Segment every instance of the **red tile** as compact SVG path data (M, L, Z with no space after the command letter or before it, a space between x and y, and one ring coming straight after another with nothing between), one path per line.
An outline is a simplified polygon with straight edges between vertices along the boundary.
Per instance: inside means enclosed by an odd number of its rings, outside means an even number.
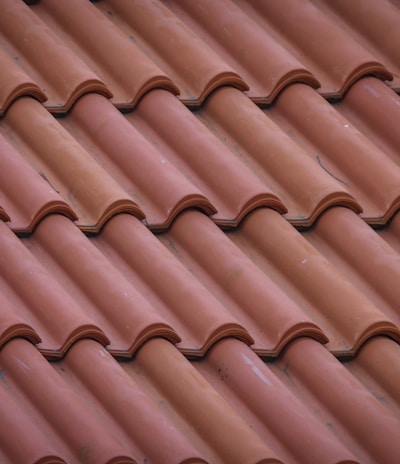
M153 229L166 229L178 212L187 207L197 207L212 215L216 210L200 189L193 185L184 173L179 171L160 148L151 144L143 135L142 131L129 123L130 117L125 117L104 98L94 94L90 94L79 100L72 110L70 115L61 122L74 138L75 143L79 143L84 150L92 156L99 166L113 177L120 187L139 205L146 217L146 223ZM172 104L177 103L176 111L184 111L184 117L190 117L190 112L170 94L164 91L157 91L156 102L162 102L164 98ZM175 130L181 130L176 123L176 118L172 115ZM152 91L145 99L155 95ZM154 130L159 131L159 127L155 126Z
M333 208L323 214L313 229L303 233L303 236L325 256L344 276L350 282L377 308L398 327L400 326L400 315L398 303L400 296L400 289L398 284L400 277L400 254L387 243L370 227L355 214L344 208ZM392 329L387 326L389 336ZM398 340L397 334L394 339Z
M0 351L1 381L0 385L1 407L2 412L0 421L1 425L0 441L1 447L0 457L4 458L3 462L29 463L33 462L54 463L70 463L85 462L89 463L108 462L124 462L132 464L136 462L130 455L131 451L116 435L114 430L110 433L98 419L96 413L90 410L81 396L73 391L34 347L25 340L15 339L10 342Z
M146 55L137 44L108 20L89 2L85 0L71 0L67 3L48 1L44 0L37 3L32 9L54 33L58 42L60 42L90 67L91 71L101 78L110 93L111 100L118 108L132 108L146 92L153 88L164 88L175 94L179 93L178 89L168 76L153 62ZM95 89L85 89L91 91Z
M19 56L15 54L14 59L4 51L4 49L0 47L0 61L2 69L7 69L7 72L3 72L1 76L0 95L0 113L2 116L11 103L20 96L28 95L38 99L37 100L43 103L47 98L43 91L18 65Z
M381 150L393 161L399 166L400 160L398 148L400 141L400 135L397 122L400 115L400 97L380 81L371 77L363 78L353 86L347 94L344 100L335 105L337 109Z
M38 343L38 347L43 353L56 357L60 357L74 341L82 337L92 337L106 346L109 342L105 334L85 313L84 307L79 305L79 301L75 295L70 295L54 277L49 269L42 266L15 235L1 222L0 241L0 291L1 299L4 303L1 315L1 339L3 343L12 337L21 336L29 339L34 343ZM59 216L63 220L72 225L69 219ZM71 249L66 251L71 254Z
M357 462L364 463L375 463L379 462L396 463L400 458L400 450L398 442L399 419L394 416L389 409L376 398L367 388L348 372L342 364L325 350L321 345L310 339L299 339L291 344L282 356L277 365L271 366L280 379L310 410L314 410L319 418L333 433L357 458Z
M384 67L387 63L382 54L374 55L369 44L360 44L358 39L353 37L350 30L344 30L343 24L338 24L336 17L332 18L324 12L318 8L320 2L315 2L307 0L285 0L277 2L261 2L257 0L233 0L241 8L279 44L316 77L321 84L319 92L327 98L333 98L342 97L352 84L361 77L368 75L374 75L384 80L390 80L394 77L391 72L392 66ZM355 15L359 15L359 7L354 7Z
M202 356L215 341L227 336L237 337L250 345L254 340L242 323L240 319L216 299L214 295L195 278L190 271L183 266L143 225L133 218L127 215L118 215L106 224L100 236L95 238L91 241L127 280L147 301L147 305L151 305L163 319L168 321L182 340L177 345L182 352L189 356Z
M400 88L399 76L400 72L399 63L400 53L396 45L400 39L400 32L398 26L400 19L400 10L398 2L389 0L383 0L377 3L373 0L358 0L350 2L343 0L332 2L325 0L313 0L316 5L326 14L350 37L355 40L380 60L393 75L393 81L388 84L398 91Z
M336 435L330 426L321 419L320 415L323 405L312 407L300 397L296 397L295 378L291 384L280 379L278 370L282 365L282 359L276 364L265 363L241 342L229 338L217 343L202 361L192 365L206 378L219 394L223 396L280 458L285 463L300 462L306 464L334 462L358 462L356 456ZM297 342L294 347L290 344L287 351L302 347ZM344 368L338 371L339 375L347 374ZM291 370L283 370L290 377ZM326 364L315 366L322 369Z
M29 94L38 97L40 101L45 101L45 106L53 112L65 112L80 95L90 91L96 91L110 98L111 93L94 72L71 50L69 46L62 42L51 30L29 7L19 0L1 0L2 13L0 20L0 46L21 67L22 71L13 70L12 74L19 79L19 83L27 83L25 73L29 76L28 80L29 86L24 90ZM16 95L21 95L21 88Z
M353 107L351 94L364 83L371 79L372 84L383 90L382 99L389 91L393 98L399 99L377 79L366 78L354 85L341 103L333 106L308 87L300 84L291 86L281 93L273 107L264 112L280 126L298 145L316 163L355 198L362 208L361 217L371 224L384 224L400 206L400 167L394 163L389 153L379 148L370 137L370 132L360 130L358 124L350 116L348 120L335 108Z
M304 82L315 88L319 86L318 80L293 56L278 43L273 36L263 29L230 0L223 0L216 2L207 0L194 2L190 1L168 1L164 2L172 11L210 47L242 77L249 87L247 94L250 98L258 103L270 103L279 92L287 85L294 82Z
M106 220L120 212L129 212L140 218L145 216L138 206L121 187L92 158L63 128L56 119L35 100L31 98L23 98L16 101L9 109L6 115L0 122L0 131L3 137L5 147L10 153L4 160L4 164L8 160L9 169L18 170L19 182L16 175L5 180L6 189L2 203L7 212L5 201L11 202L9 214L12 228L19 232L30 231L40 218L50 212L60 212L74 219L83 230L91 232L99 230ZM19 161L22 157L28 162Z
M32 231L36 224L46 215L52 213L61 213L73 220L77 218L73 210L61 197L55 188L51 185L43 172L36 173L34 169L26 162L20 154L8 141L6 137L0 134L0 148L1 152L0 163L0 203L3 209L2 215L1 219L7 222L10 227L16 232L27 232Z
M304 311L311 320L320 327L329 340L327 347L337 356L353 356L365 340L377 334L388 335L399 341L400 333L397 318L392 317L394 308L387 312L380 302L369 297L373 289L359 288L357 284L330 255L325 254L312 239L308 241L281 216L268 209L260 209L251 214L237 230L228 233L229 238ZM372 240L379 238L372 229L351 211L345 208L332 208L323 215L315 229L325 226L327 233L336 238L337 246L346 248L345 260L354 254L360 230L357 228L358 236L353 238L337 221L327 223L326 218L340 211L362 224L366 229L364 233L370 233ZM377 275L380 271L367 263L368 255L365 248L359 247L359 256L364 255L366 270ZM307 239L313 230L304 234ZM375 284L370 280L370 286Z
M168 320L147 299L128 278L118 271L113 265L73 223L62 216L52 215L43 220L30 238L23 239L26 249L23 251L31 256L25 258L26 262L31 261L38 271L29 273L24 279L26 284L29 278L42 290L37 297L38 307L42 299L46 299L50 302L53 296L54 312L61 313L48 320L49 325L45 334L55 335L57 330L64 343L61 347L51 345L44 336L39 349L48 356L59 356L77 339L91 336L107 346L114 355L130 356L143 342L152 337L163 336L175 343L181 339L170 325ZM135 218L131 218L140 226L143 234L153 236ZM35 289L30 285L24 292L20 290L21 295L28 292L34 295ZM71 325L77 328L71 334L68 329ZM17 275L13 276L12 284L17 285L16 281ZM22 259L14 264L23 267ZM57 322L63 317L64 323ZM46 313L44 303L42 312ZM70 310L65 309L70 305Z
M159 237L162 242L176 257L224 306L248 331L254 339L253 349L262 356L276 356L279 352L291 339L303 335L311 336L323 343L329 341L319 327L270 279L268 273L264 273L237 247L205 216L195 211L187 211L177 218L169 231ZM278 213L267 210L275 215L279 224L279 219L286 224Z
M241 90L248 90L248 86L238 74L211 48L203 41L165 5L157 0L136 3L134 10L129 2L120 2L111 0L93 3L97 8L135 43L170 77L180 90L179 99L189 106L198 106L216 88L226 85L233 86Z
M276 124L269 117L268 111L264 112L241 93L234 89L226 87L217 91L209 97L204 106L197 114L200 119L230 150L233 156L237 158L248 168L270 189L280 198L288 211L286 217L294 225L309 226L319 214L327 208L335 204L344 205L360 213L361 208L356 200L349 192L345 185L331 176L295 142Z

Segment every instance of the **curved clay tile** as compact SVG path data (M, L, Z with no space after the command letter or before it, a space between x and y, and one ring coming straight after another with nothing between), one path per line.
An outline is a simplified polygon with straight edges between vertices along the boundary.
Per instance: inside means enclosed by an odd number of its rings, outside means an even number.
M228 65L187 26L164 5L158 0L131 3L109 0L95 3L93 4L134 42L138 44L153 61L170 76L179 89L179 99L189 106L199 106L215 88L225 85L230 85L242 90L248 90L248 86L236 72Z
M101 328L109 340L107 344L109 351L116 355L131 356L138 347L148 339L156 336L168 338L173 343L179 342L180 338L167 319L160 315L143 294L135 288L123 274L119 272L105 256L97 250L86 236L68 220L58 215L53 215L46 218L39 224L31 238L24 239L26 247L47 271L51 274L57 285L67 293L81 313L97 327ZM51 294L51 288L46 288L46 281L40 284L44 295L48 292ZM69 315L66 311L63 317L68 319ZM39 348L44 351L45 343ZM77 333L76 339L82 335Z
M1 47L1 41L0 43L0 67L3 70L0 77L0 115L3 115L12 102L21 96L31 96L35 98L40 102L44 102L47 98L43 91L18 65L18 56L15 56L14 61Z
M309 241L341 271L343 275L359 289L371 303L375 304L388 317L397 325L397 333L383 332L399 341L400 313L399 307L400 295L400 288L398 284L400 277L400 254L387 243L368 225L352 212L344 208L333 208L321 216L313 229L304 233L305 238Z
M168 159L163 151L149 143L139 130L132 126L120 112L107 100L103 97L95 94L85 96L77 102L70 114L61 122L75 139L96 161L137 203L146 216L146 224L154 230L160 230L167 228L179 212L188 207L195 207L201 209L207 214L214 214L216 209L198 188L193 185ZM173 102L179 104L190 116L190 112L169 93L164 91L157 91L171 96Z
M347 34L362 45L366 49L379 59L393 75L393 81L388 84L397 91L400 90L400 51L397 45L400 41L400 31L398 26L400 19L400 8L398 3L388 0L382 0L378 2L371 0L357 0L349 2L345 0L341 0L332 2L325 0L313 0L317 7L324 11L325 14L331 16L331 19Z
M4 309L2 325L5 336L14 335L23 336L38 344L37 346L43 353L52 357L61 356L76 339L83 337L92 337L106 346L109 342L103 331L94 325L73 297L67 293L48 271L38 262L15 235L1 222L0 241L0 287L2 296L8 301L7 305ZM14 314L12 318L6 318L8 309ZM66 222L74 227L70 220L61 215Z
M333 205L344 205L360 213L361 208L348 191L347 187L332 177L297 144L268 117L268 113L261 110L244 95L235 89L229 88L225 88L216 90L207 100L202 110L198 111L198 116L204 123L246 167L250 169L265 185L281 199L288 212L285 217L294 225L305 226L310 225L322 211Z
M302 335L312 337L324 343L328 341L317 325L312 322L291 299L286 296L267 276L260 271L248 257L225 236L223 232L204 215L196 211L189 211L183 213L176 219L168 232L159 236L160 240L175 256L220 302L248 331L254 339L252 349L262 356L276 356L283 347L292 339Z
M40 95L42 100L42 91L47 98L44 104L49 110L57 113L66 111L79 96L88 91L98 92L106 96L111 97L110 91L79 57L54 34L29 7L22 2L11 0L1 0L0 5L2 12L0 20L0 43L3 48L7 48L22 69L36 85L40 87Z
M147 95L135 111L125 116L134 125L182 172L202 191L216 208L216 212L212 215L212 219L220 226L236 226L248 212L260 206L268 206L284 214L287 210L273 190L268 189L254 174L246 169L244 165L233 158L231 153L212 132L210 129L199 123L193 115L170 95L165 92L155 91Z
M251 213L237 231L229 232L228 236L278 286L291 298L295 301L308 317L320 327L329 340L327 348L337 356L349 356L355 353L366 339L378 334L388 335L400 341L400 330L391 317L381 311L381 305L372 300L360 290L357 286L338 266L311 244L292 226L274 211L263 208ZM359 242L360 237L350 240L348 232L330 221L327 226L332 234L345 246L354 251L355 244ZM353 212L345 208L332 208L324 215L340 209L362 222ZM366 248L360 248L360 253L367 255ZM370 264L365 264L371 270Z
M295 84L284 90L277 99L275 105L264 112L272 119L325 171L334 179L344 186L362 208L361 217L370 224L381 224L386 222L400 206L400 167L393 162L390 157L366 136L359 131L356 124L354 125L323 98L307 86L300 84ZM338 106L349 105L341 102ZM346 96L345 101L350 98ZM349 93L353 92L352 88Z
M40 176L21 156L18 152L7 140L1 133L0 135L0 202L4 210L2 217L4 221L8 222L9 227L16 233L24 233L31 232L39 221L48 214L55 213L63 214L73 220L77 218L74 212L69 205L65 202L54 188L47 180L44 174L39 171Z
M383 463L394 464L400 461L400 448L398 444L399 418L395 418L385 404L348 372L345 367L322 346L311 339L300 339L294 341L288 346L278 362L276 367L271 365L283 383L311 410L318 410L319 420L328 425L337 437L357 458L357 462L364 463Z
M399 152L400 140L400 132L398 129L398 121L400 117L400 96L395 93L383 83L376 79L371 77L367 77L359 81L351 87L344 99L335 106L355 127L367 137L400 167L400 156Z
M68 352L60 366L53 365L63 378L66 385L70 386L70 394L76 393L84 400L87 407L102 425L104 432L111 433L130 451L130 455L137 463L148 462L171 464L180 463L206 463L201 449L196 448L196 432L182 426L182 421L178 420L163 407L167 399L160 404L153 400L156 394L152 388L146 388L137 369L124 371L122 367L107 351L91 340L84 340L75 344ZM136 368L136 360L129 364ZM181 377L182 382L187 380Z
M250 463L277 464L282 462L250 427L246 424L221 395L217 394L214 389L173 346L164 340L154 339L144 345L137 355L135 362L135 366L146 380L150 391L157 387L156 396L158 401L162 400L168 404L173 405L174 411L179 414L184 421L191 425L201 439L204 452L209 454L208 462L216 462L236 464ZM133 374L133 365L128 365L125 370ZM210 457L210 452L214 454L214 458Z
M393 76L390 71L380 62L381 55L375 56L371 54L369 46L364 47L348 33L338 26L336 21L325 14L317 8L308 0L286 0L275 2L252 0L234 0L237 5L284 49L294 57L309 71L316 77L321 84L320 93L329 98L335 98L342 97L346 90L358 79L367 75L375 75L384 80L391 80Z
M9 109L0 123L0 131L8 138L15 148L34 168L43 179L38 178L42 183L44 178L53 190L45 196L50 199L54 189L68 204L68 208L72 210L78 226L83 230L90 232L97 232L106 221L116 213L126 212L143 219L144 215L139 207L108 173L103 170L79 144L42 105L30 98L23 98L16 101ZM41 190L31 187L28 192L34 197ZM18 169L18 176L23 171ZM11 177L7 183L13 182Z
M260 104L270 103L283 88L293 82L302 82L310 85L315 88L320 86L318 80L294 57L280 45L274 38L265 31L230 0L219 0L181 1L165 2L171 10L211 48L242 77L249 87L247 94L251 99Z
M396 381L400 378L400 345L392 340L385 337L374 337L363 345L354 359L349 362L344 364L347 370L372 392L384 404L400 419L400 390Z
M241 416L274 452L284 462L289 464L298 463L306 464L325 463L349 463L356 464L358 461L345 444L340 442L328 425L321 421L311 408L307 408L306 404L279 379L270 367L271 363L264 363L250 348L239 341L227 338L217 343L210 351L202 362L192 363L197 371L204 376L221 396L223 396L236 411L240 411Z
M67 3L42 0L31 9L54 31L58 38L86 63L104 82L112 94L111 100L118 108L133 108L143 95L151 89L156 88L162 88L178 94L179 90L169 77L153 62L146 55L135 42L134 38L127 36L102 14L90 2L83 0L71 0Z
M6 462L26 463L30 462L51 463L71 463L76 462L99 463L122 463L133 464L137 462L131 456L130 449L113 434L109 432L99 420L97 414L86 403L80 393L75 393L72 389L33 346L24 340L16 339L8 343L0 352L0 361L2 380L0 388L1 406L0 422L2 431L0 440L9 440L2 449L11 460ZM15 444L15 439L24 443Z
M37 344L41 342L41 339L34 329L27 324L16 312L12 304L1 291L0 294L0 305L1 309L0 318L0 348L4 346L8 341L14 338L24 338L28 340L33 344ZM3 231L3 226L0 226L0 231Z
M212 133L196 120L190 111L171 94L163 90L154 90L146 95L132 113L122 115L103 97L93 94L82 97L74 107L69 116L63 119L62 124L96 160L136 201L146 216L146 224L153 230L166 229L181 210L191 207L200 209L212 217L215 222L224 225L235 225L251 210L259 206L269 206L283 213L286 211L279 199L239 162L232 158L231 154Z
M128 215L118 215L107 223L98 237L91 240L108 260L125 278L130 285L147 300L147 305L151 305L164 320L168 321L182 340L176 345L182 352L189 356L202 356L214 342L226 336L234 336L249 344L253 343L252 337L236 318L203 286L196 279L157 239L143 224Z

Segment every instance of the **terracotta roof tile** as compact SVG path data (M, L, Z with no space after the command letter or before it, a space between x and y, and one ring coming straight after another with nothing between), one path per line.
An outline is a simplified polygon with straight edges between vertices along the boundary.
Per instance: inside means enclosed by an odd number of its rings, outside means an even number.
M137 2L134 10L127 2L97 2L93 4L101 11L141 49L170 77L180 90L179 97L182 102L189 106L196 106L202 103L212 90L223 85L230 85L242 90L247 90L248 86L238 74L211 48L194 33L192 29L180 19L162 2L156 0L148 2Z
M288 210L287 218L292 224L305 226L310 225L321 212L332 205L344 205L358 212L362 210L356 199L349 193L347 186L326 172L317 161L313 159L296 143L291 140L287 133L271 120L269 116L269 110L264 112L253 103L246 96L234 89L227 87L216 91L206 102L203 108L197 112L198 116L221 141L230 149L231 153L245 165L269 188L276 193ZM298 107L298 113L303 115L303 108ZM308 189L303 189L306 184Z
M25 159L27 163L19 162L18 174L21 178L18 184L15 178L8 177L11 187L7 186L2 203L11 220L10 226L16 231L29 231L46 212L62 212L77 220L77 224L85 231L98 231L107 219L118 212L129 212L140 218L145 217L138 206L129 196L92 158L43 106L31 98L20 98L10 107L6 115L0 122L0 131L6 140L2 139L9 152L9 169L21 158ZM16 205L7 210L5 201L11 201ZM27 192L33 192L39 197L33 201L32 195ZM65 201L61 201L61 195ZM14 171L18 168L14 166Z
M21 1L7 0L1 0L1 6L3 13L0 19L0 45L32 80L34 85L34 94L31 83L26 89L30 95L38 96L43 102L43 93L46 97L45 106L55 112L65 112L80 95L90 91L98 92L107 96L111 96L110 92L94 72L72 51L70 47L57 37L51 30L32 10ZM21 82L21 76L14 84L14 88L10 86L8 100L21 94L20 86ZM40 91L36 90L38 85Z
M318 247L311 246L303 237L315 232L307 232L302 235L291 226L280 216L268 209L260 209L250 215L237 230L228 233L229 238L243 250L265 274L269 276L279 287L299 305L302 309L323 331L329 339L327 347L338 356L347 356L355 353L366 340L376 334L386 334L400 341L400 332L397 320L392 318L393 308L386 314L379 302L371 301L362 289L358 289L351 278L341 272L341 268L336 265L336 260L319 252ZM336 236L341 244L347 248L346 259L354 253L354 241L342 240L343 228L335 221L331 221L327 226L332 236ZM342 211L359 222L375 236L374 232L352 212L347 209L332 208L322 216L316 229L323 223L324 219L338 211ZM360 253L369 256L360 246ZM335 256L340 252L335 249Z
M397 464L400 460L398 437L400 427L399 362L400 195L398 122L400 114L397 43L400 17L397 0L366 1L283 0L279 3L235 0L72 1L68 2L0 0L0 304L0 463L162 463Z
M399 327L400 323L400 314L398 305L400 290L397 284L400 277L400 255L398 250L394 249L370 227L358 217L351 212L344 208L333 208L323 214L313 229L303 233L304 237L311 243L333 264L343 273L347 280L353 282L366 298L378 308ZM381 237L385 237L385 232Z
M154 63L147 56L133 41L102 14L89 2L85 0L72 0L67 3L63 2L54 2L45 0L37 3L32 9L54 33L59 41L75 53L77 57L88 65L93 72L100 77L107 87L113 103L120 108L132 108L145 93L153 88L165 88L176 94L180 92L168 76Z
M318 7L350 37L351 37L380 60L393 75L393 81L387 83L394 89L400 90L399 73L400 75L399 60L400 56L398 48L395 44L400 40L400 32L398 27L398 23L400 19L400 10L398 2L389 0L380 1L378 4L372 0L357 0L353 2L347 2L343 0L332 2L325 0L312 0Z

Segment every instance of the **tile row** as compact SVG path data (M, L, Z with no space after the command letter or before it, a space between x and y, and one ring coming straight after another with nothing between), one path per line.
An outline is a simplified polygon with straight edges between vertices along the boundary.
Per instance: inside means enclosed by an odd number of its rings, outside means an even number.
M61 358L76 340L89 337L101 343L115 356L131 357L147 339L163 336L188 357L202 357L217 341L229 336L245 342L261 357L276 357L290 341L302 336L322 342L335 356L352 357L367 340L376 335L385 335L400 342L399 287L395 284L400 278L400 241L396 231L400 218L398 213L382 237L349 208L337 207L326 211L312 229L300 233L278 213L268 208L260 208L248 215L237 229L224 232L208 217L197 210L188 210L178 216L168 231L155 235L136 218L128 214L118 214L108 221L99 234L88 237L63 215L52 214L42 219L31 236L18 238L4 223L0 223L0 292L2 303L0 327L0 345L17 336L27 338L48 358Z
M190 208L199 208L221 227L236 227L250 211L260 207L268 207L279 212L294 226L310 227L322 212L333 206L345 206L357 213L367 222L374 225L384 225L400 207L400 173L398 149L399 136L395 122L400 116L400 97L377 79L369 77L355 83L342 102L331 105L307 85L295 84L284 90L271 107L262 110L237 89L229 87L219 89L209 96L201 109L191 112L169 92L162 90L149 91L133 112L123 114L101 95L92 92L81 97L65 117L55 118L37 101L29 97L17 99L0 120L0 146L2 151L0 175L0 218L6 221L15 233L30 233L39 221L49 213L61 213L74 220L82 231L95 234L116 213L129 213L143 221L153 232L166 230L180 211ZM380 113L374 110L376 97L380 99Z
M378 7L369 2L353 2L349 7L345 2L303 1L285 0L277 3L235 0L202 0L197 2L160 0L127 2L107 0L92 3L86 0L72 0L67 3L44 0L27 5L21 0L1 0L2 16L0 20L0 64L8 72L2 73L0 84L0 112L4 112L17 97L27 95L34 97L53 113L65 113L79 97L88 92L96 92L110 99L113 104L122 109L133 108L145 93L154 88L164 89L179 97L188 106L199 106L212 91L223 86L233 86L259 104L270 103L289 84L301 82L319 90L327 98L341 97L355 81L369 74L391 83L394 89L399 90L399 56L395 45L399 39L397 28L393 26L400 18L399 8L387 0L381 1ZM379 21L369 21L370 14L379 15Z
M49 362L27 341L19 338L9 341L0 351L0 421L2 432L0 436L0 459L5 463L120 463L258 463L312 464L316 462L333 463L394 464L399 461L398 432L400 424L400 400L397 388L393 388L393 379L400 374L399 345L385 337L377 337L367 342L351 362L342 364L317 342L305 337L292 342L275 362L265 363L244 344L228 337L217 343L202 361L190 362L166 340L155 338L144 344L132 360L118 363L98 342L91 340L77 341L61 361Z

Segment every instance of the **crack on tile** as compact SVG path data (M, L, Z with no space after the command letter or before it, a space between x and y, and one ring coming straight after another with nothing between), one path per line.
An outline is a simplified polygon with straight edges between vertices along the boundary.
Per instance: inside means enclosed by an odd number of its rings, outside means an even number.
M344 181L333 174L323 165L319 155L317 155L316 158L318 163L324 171L325 171L332 177L336 180L343 184L347 186L349 186L349 184Z

